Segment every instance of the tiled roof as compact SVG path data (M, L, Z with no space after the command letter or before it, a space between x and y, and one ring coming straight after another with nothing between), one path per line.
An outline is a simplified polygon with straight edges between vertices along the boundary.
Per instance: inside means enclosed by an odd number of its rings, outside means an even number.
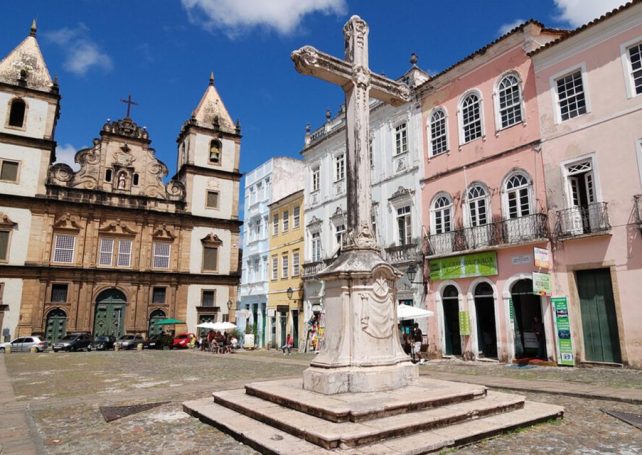
M556 45L577 34L606 20L611 17L638 4L642 3L642 0L631 0L623 5L571 31L565 35L557 39L552 41L528 54L529 56L533 56L544 50Z
M532 24L539 26L544 32L567 33L569 32L567 30L559 29L547 28L540 22L533 19L529 19L498 38L472 53L466 57L431 77L431 80L425 82L422 86L429 84L436 79L460 65L470 60L479 55L483 55L487 50L496 44L510 36L524 29L527 25Z

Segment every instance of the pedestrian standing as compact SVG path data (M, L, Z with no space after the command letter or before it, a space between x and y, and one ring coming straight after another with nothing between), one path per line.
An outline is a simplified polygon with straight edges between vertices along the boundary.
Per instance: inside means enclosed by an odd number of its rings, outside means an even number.
M417 323L415 322L412 330L413 348L413 357L415 361L421 364L425 364L425 360L421 358L421 349L423 338L423 334Z

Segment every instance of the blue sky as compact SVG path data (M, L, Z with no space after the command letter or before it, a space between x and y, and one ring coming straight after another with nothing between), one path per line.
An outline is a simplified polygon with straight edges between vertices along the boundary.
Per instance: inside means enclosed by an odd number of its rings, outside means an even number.
M38 40L52 75L58 75L62 97L62 109L56 135L61 160L73 160L73 151L91 144L105 120L124 117L125 105L119 101L130 94L140 105L133 108L133 120L148 128L157 156L169 166L171 176L176 170L176 137L183 121L188 119L207 85L210 71L214 71L217 87L233 119L240 119L242 127L241 171L245 173L271 157L281 155L300 156L307 121L316 129L323 121L326 108L336 113L343 100L341 89L315 79L297 74L289 57L292 50L308 44L340 57L343 51L342 26L352 14L358 14L370 24L370 69L397 78L409 68L409 55L416 51L420 67L433 73L442 70L491 41L524 19L535 18L550 27L573 28L625 2L621 0L468 0L454 1L418 0L250 0L25 0L2 3L0 53L3 57L27 35L32 18L38 18Z

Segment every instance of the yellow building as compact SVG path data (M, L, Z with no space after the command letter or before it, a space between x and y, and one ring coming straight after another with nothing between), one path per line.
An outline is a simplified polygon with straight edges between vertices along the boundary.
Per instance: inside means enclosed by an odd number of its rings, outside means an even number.
M269 343L274 347L279 347L285 344L287 334L292 334L296 349L305 342L305 334L302 329L304 325L302 308L303 290L301 274L304 254L303 203L303 189L290 194L270 205L270 227L271 231L270 240L269 275L268 310L270 329Z

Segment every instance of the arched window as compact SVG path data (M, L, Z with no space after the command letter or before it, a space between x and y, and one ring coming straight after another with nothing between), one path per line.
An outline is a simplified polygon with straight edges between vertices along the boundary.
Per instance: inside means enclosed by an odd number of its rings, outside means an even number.
M467 190L466 200L468 216L468 223L470 227L474 227L486 225L488 222L488 193L485 187L480 184L474 184Z
M216 164L221 164L221 156L222 144L220 140L216 139L210 142L209 159L211 163Z
M430 156L435 156L444 153L448 151L447 138L447 125L445 112L441 109L436 109L431 116L430 121Z
M21 98L16 98L11 101L10 107L9 122L9 126L21 128L23 127L24 123L26 108L26 104Z
M433 234L443 234L452 231L452 201L448 195L441 195L434 200L432 210L432 223L431 223Z
M461 107L461 121L463 138L463 142L466 143L482 136L481 98L475 93L470 93L462 100Z
M513 74L508 74L500 82L498 86L498 109L501 122L501 127L505 128L513 125L522 122L522 97L519 79Z
M531 184L530 180L526 174L520 172L514 174L507 179L505 185L505 191L506 217L510 219L519 218L532 214L531 201Z

